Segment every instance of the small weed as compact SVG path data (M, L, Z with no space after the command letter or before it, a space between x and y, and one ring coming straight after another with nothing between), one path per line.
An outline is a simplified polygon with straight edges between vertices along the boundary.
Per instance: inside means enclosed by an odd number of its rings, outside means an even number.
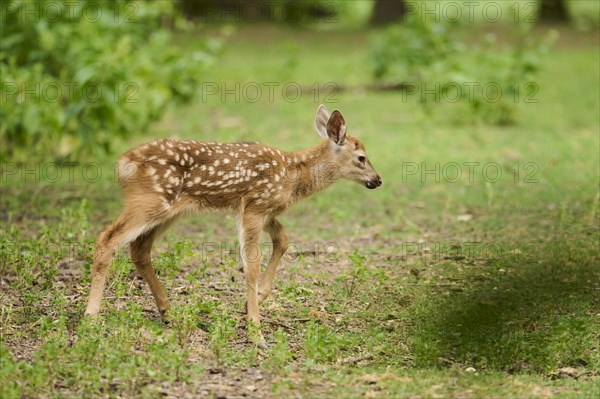
M194 254L192 242L186 237L182 238L182 239L169 244L168 249L155 258L153 263L156 270L159 275L164 276L171 279L174 278L180 274L185 260Z
M315 323L309 323L303 334L303 351L305 355L305 366L309 367L314 364L323 362L328 363L333 362L340 357L341 354L350 350L358 341L358 337L352 335L354 334L338 332L326 326Z
M287 337L283 330L279 329L273 335L275 342L267 357L263 362L263 366L266 370L276 374L286 374L289 369L290 363L295 358L294 354L290 349Z

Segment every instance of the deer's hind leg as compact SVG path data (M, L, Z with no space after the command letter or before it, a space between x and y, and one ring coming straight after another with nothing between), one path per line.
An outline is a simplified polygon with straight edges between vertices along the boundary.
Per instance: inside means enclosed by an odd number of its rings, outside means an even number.
M166 315L166 311L170 308L170 303L166 294L151 264L151 250L155 239L171 225L173 221L169 221L153 228L153 229L142 235L130 243L130 250L131 258L138 272L147 283L154 298L158 309L163 319Z
M160 222L153 220L147 216L153 213L142 207L137 208L129 208L122 212L118 219L102 231L97 239L94 254L92 273L91 276L92 280L89 299L86 310L86 315L94 316L99 313L100 307L109 267L114 256L119 249L126 244L135 240L140 236L155 228Z

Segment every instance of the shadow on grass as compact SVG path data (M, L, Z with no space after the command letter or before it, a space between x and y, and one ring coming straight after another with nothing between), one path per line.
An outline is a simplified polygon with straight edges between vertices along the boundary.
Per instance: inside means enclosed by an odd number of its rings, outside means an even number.
M596 373L600 372L600 271L597 241L588 237L586 240L554 242L531 256L509 256L496 259L482 271L481 269L468 278L462 292L445 294L430 291L426 300L414 306L416 326L412 338L416 365L426 367L435 366L444 367L456 363L466 366L502 370L511 372L520 370L547 371L566 366L585 367Z

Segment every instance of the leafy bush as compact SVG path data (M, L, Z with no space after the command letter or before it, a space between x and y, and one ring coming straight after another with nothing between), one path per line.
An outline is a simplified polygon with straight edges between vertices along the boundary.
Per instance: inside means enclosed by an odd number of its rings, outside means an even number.
M417 98L427 111L432 111L433 104L448 103L466 107L469 112L456 114L492 124L502 125L517 123L517 103L535 101L537 86L532 79L541 67L541 57L555 39L556 33L550 32L543 40L535 40L528 35L530 24L522 23L518 25L519 33L516 45L499 49L494 34L486 34L482 40L470 46L451 37L449 33L450 23L441 18L428 18L416 12L408 16L402 24L393 26L377 38L372 45L373 75L376 80L396 86L401 85L405 91L404 97Z
M29 1L20 0L2 4L1 11L0 71L2 78L0 143L2 150L1 159L22 160L37 156L60 158L87 153L109 150L114 137L125 138L148 127L149 123L159 118L170 102L189 100L193 95L204 70L211 61L215 42L205 42L198 52L184 52L172 46L170 32L166 27L188 28L185 20L179 16L173 2L164 1L150 2L118 0L114 1L102 0L72 2L67 0L47 0Z

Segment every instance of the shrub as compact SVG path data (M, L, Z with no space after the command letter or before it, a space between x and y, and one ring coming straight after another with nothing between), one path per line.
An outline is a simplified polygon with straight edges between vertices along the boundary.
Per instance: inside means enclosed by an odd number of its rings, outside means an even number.
M556 34L552 31L543 40L533 40L529 34L530 24L518 23L519 35L515 45L499 49L494 34L484 35L483 39L471 45L452 38L449 32L450 23L442 19L426 18L417 12L410 15L400 24L392 26L374 41L372 47L373 75L376 80L395 87L403 87L406 99L409 94L417 98L427 111L432 111L434 104L451 103L468 108L468 120L479 120L487 123L501 125L517 123L517 104L521 101L528 101L538 89L533 79L542 66L541 57L555 39Z
M174 2L164 1L151 2L116 0L73 1L63 0L40 0L33 2L20 0L2 4L0 15L2 21L0 49L0 72L2 77L0 118L2 122L0 132L1 159L23 160L38 156L58 158L108 151L115 137L125 138L148 127L150 123L160 117L169 103L176 101L187 101L192 97L205 69L212 59L212 53L205 44L197 52L185 52L171 45L171 35L167 26L186 28L186 23L178 13Z

